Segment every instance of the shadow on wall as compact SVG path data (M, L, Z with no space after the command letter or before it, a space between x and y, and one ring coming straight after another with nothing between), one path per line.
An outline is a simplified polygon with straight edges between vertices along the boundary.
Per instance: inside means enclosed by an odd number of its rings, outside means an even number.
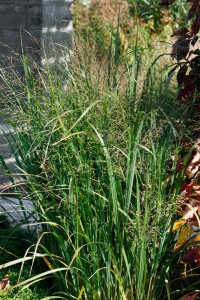
M53 47L53 44L60 44L66 45L70 48L72 45L71 33L72 35L72 23L70 9L73 0L19 0L0 0L0 48L1 64L9 60L13 62L19 58L19 55L22 51L22 44L25 53L30 55L35 59L42 61L44 59L41 57L40 46L42 40L48 55ZM59 54L57 51L57 56L53 59L55 60L59 59Z

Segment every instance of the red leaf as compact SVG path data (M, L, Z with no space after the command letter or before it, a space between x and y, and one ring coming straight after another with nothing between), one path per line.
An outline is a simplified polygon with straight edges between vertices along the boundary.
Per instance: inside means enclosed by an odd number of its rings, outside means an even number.
M183 65L179 70L177 74L177 81L179 86L183 83L185 76L186 73L188 68L187 65Z
M190 20L195 17L197 10L198 10L199 2L194 2L191 8L189 9L187 19Z
M173 67L171 71L170 69L170 72L168 74L168 80L170 81L175 71L178 67L178 66L177 64L174 68Z
M196 22L197 26L200 26L200 5L196 14Z
M195 20L191 27L191 29L192 33L196 35L199 31L200 27L200 26L197 21L196 23L196 20Z
M182 261L186 264L188 264L194 261L195 253L195 251L194 246L191 246L187 252L183 254L182 259Z
M200 164L200 152L197 152L188 163L185 171L185 175L190 179L196 175L198 173Z
M189 100L190 102L193 98L193 97L195 90L194 77L189 75L185 75L184 83L184 87L179 91L178 95L178 99L184 101L184 100L187 101Z
M190 89L196 88L192 85L193 81L194 83L195 77L194 75L190 73L190 74L185 76L185 78L184 82L185 86L188 85Z
M173 34L172 36L176 35L174 36L181 36L189 32L189 31L186 27L182 27L178 29L175 29L173 32Z
M194 260L194 261L199 268L200 266L200 250L198 249L195 255Z
M199 38L200 37L196 36L192 39L191 44L193 46L194 48L194 46L198 40Z
M181 186L180 190L183 191L185 190L186 192L187 193L192 191L193 189L193 185L195 184L190 183L189 184L185 184L182 186Z
M196 294L191 295L186 298L186 300L194 300L198 299L198 297L199 293L194 293Z
M172 55L175 56L178 61L182 60L183 59L187 56L189 51L190 41L186 35L179 37L175 43L173 44L172 49Z
M180 297L182 298L178 300L194 300L198 299L198 297L199 293L194 293L196 294L192 294L188 295L188 294L182 297Z

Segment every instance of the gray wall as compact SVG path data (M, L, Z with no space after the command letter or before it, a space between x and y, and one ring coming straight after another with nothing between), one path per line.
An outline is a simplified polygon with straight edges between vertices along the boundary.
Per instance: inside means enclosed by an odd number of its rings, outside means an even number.
M72 37L71 39L72 31L72 20L70 11L70 7L73 1L74 0L42 0L42 39L46 48L47 52L52 49L53 43L55 49L55 45L64 44L70 48L72 43ZM51 62L53 63L55 59L62 59L61 55L58 51L54 51L54 54L51 53L48 55ZM57 47L58 50L61 47Z
M39 46L34 38L43 40L45 45L48 50L52 48L52 44L54 43L71 45L71 39L72 27L70 9L70 5L72 4L72 0L0 0L0 56L5 58L8 57L17 57L17 53L21 51L21 39L26 52L33 54L37 52Z

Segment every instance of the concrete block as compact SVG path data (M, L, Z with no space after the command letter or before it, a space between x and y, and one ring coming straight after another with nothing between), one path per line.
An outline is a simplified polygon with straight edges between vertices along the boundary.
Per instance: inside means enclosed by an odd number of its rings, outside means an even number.
M28 53L28 52L32 54L36 52L39 48L39 43L41 36L41 31L39 30L33 30L29 32L16 30L1 30L0 33L0 54L11 56L20 54L21 52L21 45L23 45L23 47L26 53Z
M20 31L16 30L4 29L5 30L0 30L0 41L1 45L0 49L0 53L6 54L6 50L10 56L10 53L18 51L18 50L20 46Z
M15 0L0 0L0 5L5 4L14 4L15 2Z
M66 27L69 20L71 20L71 13L69 7L68 7L65 5L60 6L54 5L50 5L48 6L44 6L43 9L43 27L52 27L56 26L57 28Z
M15 4L18 5L23 5L21 4L28 5L42 5L42 0L15 0Z
M37 40L43 38L46 49L49 49L54 43L65 44L71 47L72 41L71 35L72 31L72 25L70 7L73 1L74 0L0 0L0 56L8 54L9 57L17 56L21 51L21 41L24 46L25 53L33 54L38 52L40 41L38 44Z
M60 5L68 5L68 6L72 4L73 2L73 0L42 0L43 5L47 5L47 6L56 4L57 6Z
M0 25L0 29L16 29L25 28L26 23L25 10L25 6L22 5L18 6L10 4L4 4L0 5L0 21L1 19Z
M28 3L29 5L33 5L42 6L42 0L29 0ZM21 0L19 0L19 1L20 1Z
M14 9L14 5L12 4L4 3L2 4L1 2L0 9L0 13L3 14L1 13L5 13L9 12L10 8L12 11Z
M57 44L68 45L66 46L71 47L72 39L71 33L72 34L71 30L63 32L61 31L52 33L46 32L47 33L42 33L42 37L44 42L44 45L49 49L54 48L53 44Z
M22 34L22 43L25 53L27 53L31 55L37 54L39 49L40 49L41 43L41 30L32 30L28 31L23 31Z
M41 29L42 25L42 7L40 6L29 6L26 11L27 13L27 20L26 24L28 29Z
M27 5L29 1L30 0L15 0L15 5Z
M5 4L14 4L15 2L15 0L0 0L0 5Z

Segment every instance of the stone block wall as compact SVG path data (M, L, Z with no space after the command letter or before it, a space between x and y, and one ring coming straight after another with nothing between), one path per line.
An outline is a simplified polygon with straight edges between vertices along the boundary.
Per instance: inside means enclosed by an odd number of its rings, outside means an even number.
M70 7L73 1L74 0L42 0L42 16L43 14L42 21L43 19L42 26L42 39L46 47L46 51L51 50L53 44L64 44L71 48L72 40L71 36L72 34L72 18L70 10ZM47 55L53 60L52 54ZM60 55L58 50L56 60ZM54 54L55 56L55 51Z
M0 54L8 57L12 56L13 57L17 56L17 52L21 52L21 44L23 44L25 50L29 51L34 53L37 49L37 44L32 37L37 38L41 38L42 16L42 0L0 0Z
M72 4L72 0L0 0L0 56L9 57L17 57L17 53L21 53L21 43L25 51L31 54L37 53L39 47L36 39L43 40L46 49L51 49L53 43L66 44L71 45L72 21L71 22L70 5Z

